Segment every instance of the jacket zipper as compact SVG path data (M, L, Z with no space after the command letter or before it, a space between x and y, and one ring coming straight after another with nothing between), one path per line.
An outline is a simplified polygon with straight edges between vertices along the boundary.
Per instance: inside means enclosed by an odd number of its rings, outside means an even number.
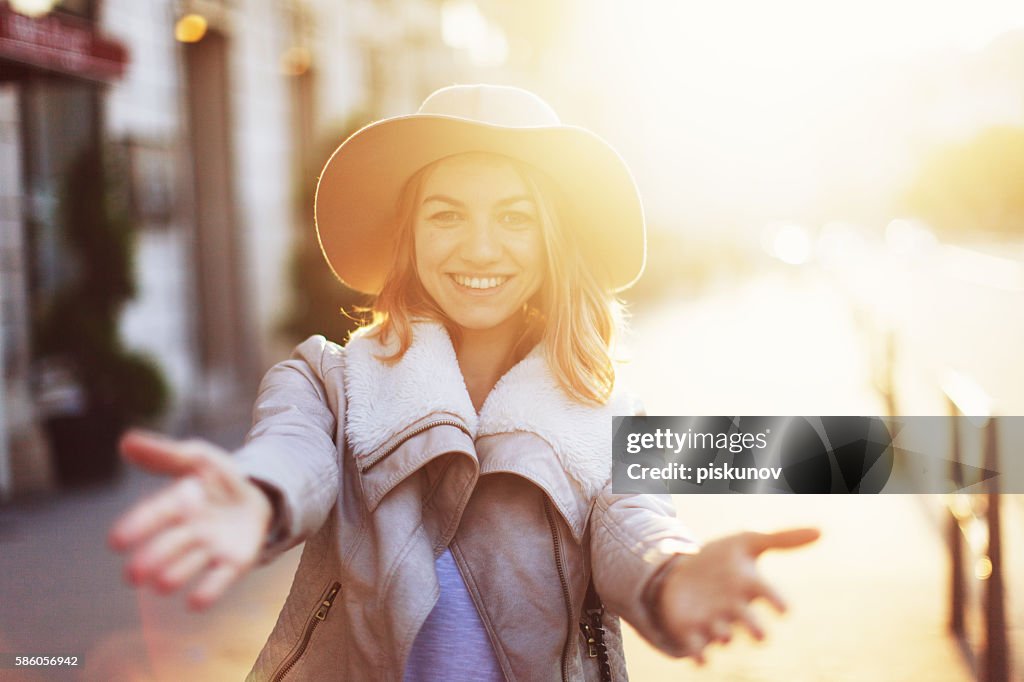
M571 599L565 569L560 536L551 506L550 500L545 496L545 512L551 531L553 541L556 566L563 594L567 617L568 626L566 639L563 645L561 661L561 677L563 682L568 682L568 652L575 628L572 613Z
M375 456L369 461L364 463L360 470L364 473L396 450L409 439L435 426L444 425L454 426L462 431L468 436L473 437L469 430L462 422L452 419L439 419L424 424L414 429L399 440L380 453Z
M278 682L284 678L304 653L316 628L326 617L336 598L341 586L340 582L334 582L322 596L316 610L309 618L302 637L294 651L271 678L273 682Z

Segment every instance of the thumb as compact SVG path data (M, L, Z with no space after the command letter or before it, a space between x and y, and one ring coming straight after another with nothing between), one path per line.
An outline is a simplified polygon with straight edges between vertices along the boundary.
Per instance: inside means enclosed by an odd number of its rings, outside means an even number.
M769 533L750 533L749 548L755 556L769 549L787 549L796 548L810 543L818 539L821 534L820 529L807 527L805 528L790 529Z
M185 442L180 442L160 434L138 430L131 430L123 435L119 444L120 451L126 459L152 472L177 476L192 472L200 462L202 458L197 448Z

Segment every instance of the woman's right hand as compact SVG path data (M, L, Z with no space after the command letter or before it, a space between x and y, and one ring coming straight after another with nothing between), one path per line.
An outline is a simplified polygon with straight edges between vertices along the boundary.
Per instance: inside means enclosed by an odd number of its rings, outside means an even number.
M130 431L121 439L120 448L125 458L152 472L175 477L175 482L137 504L115 522L109 534L110 545L116 550L130 552L125 574L127 580L138 586L149 584L163 593L173 592L195 577L199 578L188 598L188 605L195 610L205 609L222 596L228 587L255 565L267 535L273 512L269 498L262 490L240 473L228 452L203 440L180 441L149 433Z

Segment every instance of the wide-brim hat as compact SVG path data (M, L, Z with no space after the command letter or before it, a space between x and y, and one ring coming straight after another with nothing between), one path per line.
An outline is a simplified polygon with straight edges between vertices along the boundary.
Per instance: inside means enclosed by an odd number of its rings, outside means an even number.
M431 93L415 114L389 118L369 124L350 136L336 149L321 172L315 196L315 221L322 251L336 277L350 287L364 293L379 294L391 266L397 230L396 209L400 193L407 180L422 167L443 158L466 152L489 152L520 160L546 174L561 195L558 201L565 229L577 231L577 242L599 280L610 291L620 291L632 285L644 269L646 247L643 209L637 187L625 162L607 142L584 128L562 124L553 109L537 95L518 88L492 85L455 85Z

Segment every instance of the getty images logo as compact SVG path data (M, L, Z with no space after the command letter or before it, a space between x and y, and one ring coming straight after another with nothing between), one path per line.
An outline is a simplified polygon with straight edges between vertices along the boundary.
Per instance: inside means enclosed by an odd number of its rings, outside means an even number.
M895 483L893 438L903 426L876 416L675 416L617 416L612 434L615 459L613 486L617 492L739 493L874 494ZM689 438L711 434L715 438Z
M881 418L867 416L744 418L742 422L745 429L752 428L750 421L763 419L771 423L772 436L770 444L771 456L778 462L783 471L779 481L780 487L789 488L791 492L807 494L879 493L889 480L893 470L894 455L890 430ZM738 491L744 487L741 483L732 487Z

